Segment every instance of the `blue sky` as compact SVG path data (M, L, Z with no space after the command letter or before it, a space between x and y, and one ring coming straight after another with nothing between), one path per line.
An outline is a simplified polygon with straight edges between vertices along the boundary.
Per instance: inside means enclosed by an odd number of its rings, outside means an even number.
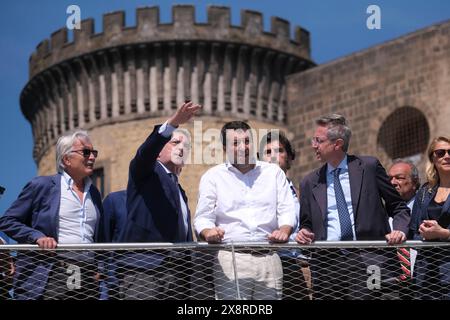
M324 63L400 36L430 25L450 19L450 1L436 0L419 1L409 0L382 1L350 0L341 1L335 0L293 0L185 1L181 0L173 1L94 0L85 1L77 0L43 0L37 1L27 0L1 1L0 21L0 184L8 189L0 200L0 216L17 197L26 182L36 175L37 171L32 155L32 138L31 127L20 112L19 95L28 80L28 59L38 43L45 38L49 38L52 32L64 26L67 18L66 9L71 3L80 6L82 19L93 17L96 21L96 33L102 28L102 13L120 10L126 10L126 25L135 25L135 7L159 5L162 23L171 21L171 4L194 4L196 8L196 19L200 22L206 22L206 7L211 4L222 5L231 7L233 24L240 24L240 9L248 9L262 12L264 16L264 26L267 31L270 27L270 16L278 16L291 22L292 32L295 24L310 30L312 42L312 59L318 63ZM368 30L366 26L367 7L373 3L381 8L381 30Z

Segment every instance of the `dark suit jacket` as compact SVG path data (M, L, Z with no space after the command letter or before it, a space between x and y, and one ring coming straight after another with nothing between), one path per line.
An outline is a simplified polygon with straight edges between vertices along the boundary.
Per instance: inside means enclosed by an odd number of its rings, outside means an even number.
M428 213L428 208L431 201L436 195L438 187L438 185L430 189L428 182L421 187L417 193L413 208L411 217L410 230L410 237L416 240L422 240L419 231L420 224L425 220L430 220ZM446 200L442 208L442 212L440 217L438 221L441 226L445 228L450 229L450 195Z
M126 222L127 217L126 200L126 190L120 190L122 191L112 192L106 197L103 202L103 211L104 209L103 218L104 223L103 226L103 233L105 242L119 242L120 234Z
M430 248L418 248L418 253L414 270L414 278L417 289L415 293L417 298L426 300L431 299L447 300L450 299L450 248L446 247L434 247ZM410 228L410 236L415 240L422 240L419 230L420 224L425 220L430 220L428 212L428 208L432 199L436 196L438 186L430 188L427 182L418 191L414 204L412 212ZM440 216L437 220L440 226L444 228L450 229L450 195L444 203ZM441 241L438 239L431 241Z
M40 176L33 179L26 185L17 199L0 219L0 230L19 243L25 243L34 244L40 237L53 237L58 243L58 232L59 210L61 194L61 174L50 176ZM44 291L48 276L55 261L49 259L33 261L33 254L27 254L18 259L16 265L15 294L18 299L36 299L40 297ZM89 191L97 213L98 222L103 212L100 193L93 184ZM99 224L97 222L94 237L94 241L99 242Z
M190 214L188 208L188 229L186 234L177 185L173 182L166 171L157 160L158 155L169 140L158 133L159 126L156 126L150 135L137 151L136 155L130 164L127 191L127 210L128 214L124 229L120 237L120 242L168 242L175 243L193 241L192 235ZM147 268L159 265L164 257L155 255L154 261L146 260L140 267ZM187 198L180 186L183 197L187 205Z
M348 167L356 236L356 240L385 240L384 236L390 232L388 216L393 217L393 229L402 231L407 235L410 218L410 210L390 182L385 170L376 158L370 157L360 157L348 155ZM326 164L319 169L306 176L301 183L301 228L307 228L315 233L315 240L327 240L327 185L326 174L327 166Z

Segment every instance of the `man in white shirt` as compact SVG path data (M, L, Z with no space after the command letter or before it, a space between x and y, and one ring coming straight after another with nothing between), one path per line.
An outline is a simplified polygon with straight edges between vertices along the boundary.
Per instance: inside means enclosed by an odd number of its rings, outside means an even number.
M99 222L102 211L101 195L89 177L93 172L94 165L98 152L94 148L86 131L78 131L59 138L56 147L56 163L58 174L51 176L40 176L35 178L26 185L17 199L0 219L0 230L19 243L29 243L36 244L43 249L54 249L59 244L91 243L99 239ZM16 266L16 279L14 283L14 294L17 299L77 299L96 298L98 294L98 284L95 278L97 270L94 255L90 253L61 252L56 255L50 255L44 251L35 251L18 256ZM76 277L79 281L71 281Z
M252 242L258 241L287 242L295 224L295 204L284 172L276 165L255 160L250 127L246 122L234 121L225 124L221 131L223 147L227 157L227 161L208 170L201 178L199 190L199 197L194 224L196 232L209 243ZM220 250L217 255L214 268L214 278L216 299L280 299L282 292L282 268L280 259L276 252L270 250L258 251L254 250L236 251L234 261L232 251ZM236 286L237 281L239 285L239 292Z

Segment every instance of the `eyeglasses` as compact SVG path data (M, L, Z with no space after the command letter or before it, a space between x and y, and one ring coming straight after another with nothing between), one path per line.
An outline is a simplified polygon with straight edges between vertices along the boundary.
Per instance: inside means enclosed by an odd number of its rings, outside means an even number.
M98 155L98 151L97 150L93 150L85 148L84 149L78 150L73 150L70 152L75 152L81 154L83 157L88 158L92 152L92 154L93 154L96 159ZM82 153L79 153L80 152Z
M312 138L311 139L311 144L314 145L319 145L328 140L329 139L322 139L318 137L314 137Z
M438 158L440 158L444 157L446 153L450 156L450 149L438 149L433 151L434 155Z

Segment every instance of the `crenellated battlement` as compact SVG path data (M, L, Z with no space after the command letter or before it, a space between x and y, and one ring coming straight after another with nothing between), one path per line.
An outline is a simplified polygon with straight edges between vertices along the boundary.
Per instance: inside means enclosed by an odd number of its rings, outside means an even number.
M30 59L30 79L20 95L22 112L32 125L34 140L34 156L37 162L61 134L76 128L89 129L109 124L169 115L188 98L203 105L202 115L217 117L234 117L251 119L271 123L285 124L287 112L285 79L287 75L311 68L314 64L310 59L309 32L299 27L295 28L295 35L292 40L290 22L277 17L272 17L269 32L264 31L263 17L260 12L241 10L241 25L235 26L231 25L230 7L208 6L207 23L198 23L195 18L195 7L188 5L172 6L172 23L161 23L159 7L137 8L136 13L136 26L126 27L124 10L103 14L103 31L95 34L95 22L92 18L81 21L81 29L73 31L73 42L68 42L68 28L62 28L52 33L49 39L41 41Z
M308 60L310 59L310 45L309 32L301 27L296 26L292 39L290 23L278 17L271 17L270 33L263 30L263 15L259 12L247 10L241 10L241 24L237 26L231 25L231 13L229 7L213 6L207 8L207 23L197 23L195 17L195 8L191 5L177 5L172 7L172 23L160 23L159 7L145 7L136 9L136 27L125 27L126 16L124 11L111 12L103 15L103 32L94 33L95 20L91 19L82 20L80 30L74 30L74 42L68 42L68 28L62 28L52 33L50 40L46 39L40 42L30 58L30 78L47 68L60 62L74 57L112 47L153 42L178 41L215 41L250 45L280 51Z

